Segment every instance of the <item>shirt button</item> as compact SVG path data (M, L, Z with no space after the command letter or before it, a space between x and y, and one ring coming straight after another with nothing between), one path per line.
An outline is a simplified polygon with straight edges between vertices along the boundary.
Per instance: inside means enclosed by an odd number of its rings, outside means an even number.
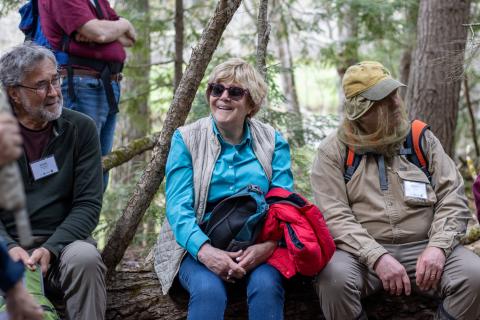
M235 188L232 186L231 185L229 189L232 190Z
M232 169L233 167L233 165L229 165L229 169Z

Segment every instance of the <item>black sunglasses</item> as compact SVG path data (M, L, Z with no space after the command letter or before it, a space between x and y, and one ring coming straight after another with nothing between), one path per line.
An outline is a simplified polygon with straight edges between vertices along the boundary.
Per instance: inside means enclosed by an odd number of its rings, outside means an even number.
M228 93L228 95L231 99L236 101L241 100L244 95L248 93L248 91L249 90L238 87L233 86L231 87L225 87L224 85L216 83L210 83L208 84L208 88L210 91L210 95L214 97L220 97L226 89Z

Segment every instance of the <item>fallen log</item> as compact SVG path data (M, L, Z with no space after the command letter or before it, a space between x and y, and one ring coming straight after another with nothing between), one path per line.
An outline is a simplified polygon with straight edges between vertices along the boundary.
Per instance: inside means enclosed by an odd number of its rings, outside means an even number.
M152 255L146 258L147 264L134 269L125 269L117 270L107 282L107 319L143 320L158 319L186 319L187 313L187 295L176 296L175 301L169 296L163 296L159 282L153 268ZM439 301L429 297L425 297L414 293L409 297L404 296L396 297L383 292L363 300L363 304L370 320L388 319L393 320L428 320L433 319ZM285 320L324 320L311 278L298 278L293 281L286 282ZM239 295L232 298L229 304L224 319L248 319L245 295ZM465 246L480 255L480 239ZM474 227L470 233L474 239L473 233L477 233L478 229Z
M120 319L126 320L131 319L164 319L168 320L179 319L186 319L187 311L187 300L183 298L173 300L170 296L162 296L161 288L154 271L147 269L138 269L134 270L122 270L115 272L109 280L107 291L107 320ZM383 293L364 300L364 306L370 319L402 319L425 320L433 318L438 302L430 298L414 295L407 297L393 297ZM285 320L324 319L312 284L312 280L303 278L286 283ZM224 319L248 319L246 301L245 297L239 296L233 298L229 304Z

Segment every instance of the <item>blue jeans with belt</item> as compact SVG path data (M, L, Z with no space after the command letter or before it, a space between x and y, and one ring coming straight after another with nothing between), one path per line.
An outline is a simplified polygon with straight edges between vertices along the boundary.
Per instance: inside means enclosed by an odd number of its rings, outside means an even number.
M74 102L68 94L68 82L65 78L62 84L62 93L64 101L64 107L83 113L87 115L94 120L100 138L101 152L103 156L111 152L112 148L116 123L116 113L110 112L110 109L103 84L101 80L92 76L78 75L73 75L73 86L76 98ZM116 101L118 102L120 98L120 84L116 81L112 81L112 85ZM108 182L108 172L104 176L104 190Z
M191 256L187 254L180 267L179 274L179 280L182 286L189 292L190 296L188 311L188 319L191 320L217 319L221 320L224 316L224 312L227 304L227 284L221 278ZM283 319L284 291L281 274L273 267L267 264L261 264L246 275L247 298L249 319L254 320L266 319L279 320Z

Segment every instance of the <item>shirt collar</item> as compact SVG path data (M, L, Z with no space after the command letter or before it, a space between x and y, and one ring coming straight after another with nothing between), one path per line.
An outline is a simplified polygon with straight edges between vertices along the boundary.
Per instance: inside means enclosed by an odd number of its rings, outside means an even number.
M244 124L243 136L241 141L238 145L242 145L246 143L250 144L251 142L251 135L250 128L248 124L248 121L245 121ZM213 132L221 143L226 143L223 139L223 138L217 126L214 118L213 115L210 115L212 123L212 126Z

